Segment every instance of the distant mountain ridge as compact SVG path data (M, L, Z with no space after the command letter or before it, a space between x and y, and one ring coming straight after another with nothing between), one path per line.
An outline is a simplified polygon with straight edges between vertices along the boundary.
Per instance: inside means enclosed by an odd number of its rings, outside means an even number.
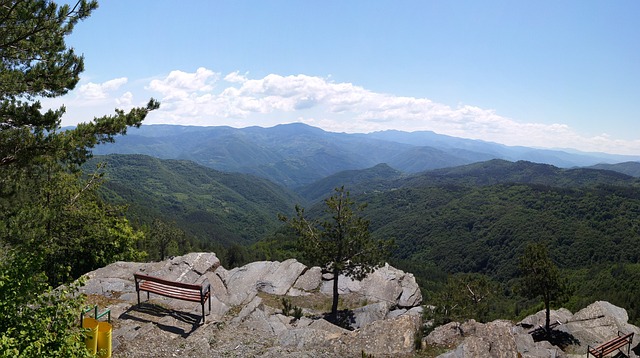
M589 167L591 168L598 169L615 171L636 177L640 177L640 162L634 162L626 162L614 164L599 164Z
M575 153L566 151L507 146L488 142L452 137L424 131L418 132L385 131L366 134L353 134L329 132L300 123L293 123L266 128L258 127L237 128L227 127L200 127L169 125L144 125L137 129L131 129L126 136L120 137L112 144L102 145L95 149L95 154L143 154L163 159L185 159L221 171L253 174L290 188L302 187L341 171L371 168L382 163L405 173L416 173L428 170L458 166L493 159L502 159L512 161L524 160L552 165L563 168L590 166L603 163L613 164L619 162L640 161L640 156L627 156L598 153Z

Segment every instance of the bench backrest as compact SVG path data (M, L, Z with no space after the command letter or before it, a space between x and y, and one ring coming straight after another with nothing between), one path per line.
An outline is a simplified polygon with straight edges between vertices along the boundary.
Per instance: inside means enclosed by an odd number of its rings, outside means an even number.
M134 274L135 280L146 280L155 282L170 286L201 291L203 285L185 283L172 281L159 278L142 274Z
M588 347L588 352L595 356L602 357L602 356L613 352L626 345L630 345L633 339L634 332L624 335L620 335L619 331L619 336L607 341L596 347Z

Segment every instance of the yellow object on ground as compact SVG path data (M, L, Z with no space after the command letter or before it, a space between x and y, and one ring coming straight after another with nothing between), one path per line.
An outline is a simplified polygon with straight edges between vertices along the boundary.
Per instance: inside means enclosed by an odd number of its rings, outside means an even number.
M112 325L107 322L99 322L98 327L98 334L97 347L100 358L110 358L112 354Z
M96 354L97 350L98 338L98 331L99 323L96 319L89 317L84 317L82 323L82 328L89 329L89 332L86 333L85 343L88 351L92 354Z

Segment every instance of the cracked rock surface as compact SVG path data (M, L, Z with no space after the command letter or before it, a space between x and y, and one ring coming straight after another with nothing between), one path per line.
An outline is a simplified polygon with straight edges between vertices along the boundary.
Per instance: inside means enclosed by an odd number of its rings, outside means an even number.
M322 318L331 296L322 292L327 283L318 267L307 267L293 259L282 262L256 262L229 270L222 267L215 253L192 253L160 262L146 263L117 262L87 274L88 280L82 290L91 304L98 304L100 310L111 308L113 357L337 357L360 356L364 352L379 357L412 357L417 330L421 326L422 296L413 276L387 265L376 270L360 283L342 276L342 299L354 305L352 321L355 330L347 330L330 323ZM207 279L212 286L211 312L206 304L206 323L201 323L201 306L197 303L167 298L142 292L140 298L142 303L138 306L133 273L141 273L173 281L198 284ZM281 300L285 296L303 308L303 316L299 319L283 315Z

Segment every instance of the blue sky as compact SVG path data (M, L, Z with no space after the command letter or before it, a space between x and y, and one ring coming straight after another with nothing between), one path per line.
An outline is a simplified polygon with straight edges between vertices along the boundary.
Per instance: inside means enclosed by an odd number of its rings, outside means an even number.
M104 0L90 18L78 25L67 43L85 56L85 70L78 88L63 98L43 101L45 106L67 105L63 125L70 125L146 102L151 96L162 101L161 109L151 114L146 122L198 125L271 126L281 123L302 122L334 132L367 132L389 129L409 131L429 130L448 135L518 145L640 155L640 22L640 1L402 1L196 1Z

